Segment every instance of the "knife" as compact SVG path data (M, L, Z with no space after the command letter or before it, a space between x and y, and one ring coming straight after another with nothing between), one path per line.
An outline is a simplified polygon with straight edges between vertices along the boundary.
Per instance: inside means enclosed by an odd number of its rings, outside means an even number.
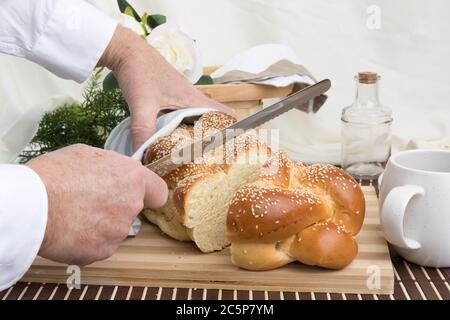
M303 111L307 111L302 107L307 102L329 90L331 86L330 80L326 79L314 84L294 93L274 104L263 109L244 119L234 123L230 126L200 140L173 151L169 154L145 166L159 175L164 176L181 165L194 161L202 157L202 155L222 145L226 142L242 134L246 131L257 127L269 121L294 108L298 108Z

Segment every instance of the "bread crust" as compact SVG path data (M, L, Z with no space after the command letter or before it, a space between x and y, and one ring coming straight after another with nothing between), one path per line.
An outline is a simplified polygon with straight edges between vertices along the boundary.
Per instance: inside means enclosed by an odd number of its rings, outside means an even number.
M365 201L363 193L356 181L340 169L330 165L306 165L298 163L294 164L289 161L286 154L282 152L273 156L263 168L261 178L253 183L242 187L235 194L229 208L227 220L227 235L231 242L232 260L240 267L253 270L266 270L275 268L295 260L307 264L333 269L340 269L352 262L358 251L354 237L360 230L364 219L365 209ZM260 259L256 259L255 247L259 250Z

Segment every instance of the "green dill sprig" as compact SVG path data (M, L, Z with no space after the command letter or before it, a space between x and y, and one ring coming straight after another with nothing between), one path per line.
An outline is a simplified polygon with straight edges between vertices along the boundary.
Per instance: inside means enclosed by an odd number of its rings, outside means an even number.
M88 85L83 94L83 102L79 103L71 103L65 104L44 115L40 123L38 131L27 148L19 155L19 160L22 164L38 156L75 143L81 143L96 147L102 148L110 132L116 126L124 119L129 116L129 111L120 89L103 91L101 85L101 70L97 70L93 75Z

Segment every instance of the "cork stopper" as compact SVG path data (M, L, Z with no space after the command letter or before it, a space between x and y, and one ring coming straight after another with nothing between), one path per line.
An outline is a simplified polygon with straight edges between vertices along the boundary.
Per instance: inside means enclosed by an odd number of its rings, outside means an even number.
M368 84L372 84L376 83L379 79L378 73L365 71L366 72L359 72L358 75L358 81L361 83Z

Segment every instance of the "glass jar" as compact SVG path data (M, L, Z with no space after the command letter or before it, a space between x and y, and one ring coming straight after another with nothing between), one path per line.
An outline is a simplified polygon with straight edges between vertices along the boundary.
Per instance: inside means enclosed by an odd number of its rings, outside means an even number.
M370 72L361 72L355 77L356 83L356 97L354 103L350 106L343 109L341 120L342 125L341 129L342 137L342 167L350 174L358 179L373 179L379 176L383 171L391 152L392 112L390 108L380 104L379 100L378 89L380 78L376 73Z

